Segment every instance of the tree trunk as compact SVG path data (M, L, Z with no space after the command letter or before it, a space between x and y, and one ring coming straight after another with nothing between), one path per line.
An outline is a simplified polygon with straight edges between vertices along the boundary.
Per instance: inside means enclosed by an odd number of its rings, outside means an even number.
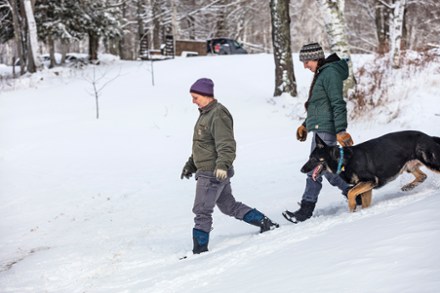
M138 41L136 31L136 26L140 24L137 22L135 23L127 24L127 27L124 29L121 37L117 43L119 47L118 48L118 52L121 60L135 60L138 55ZM129 21L133 20L138 17L137 7L131 7L127 2L123 2L121 6L122 17Z
M378 43L377 52L380 54L385 54L389 49L389 9L379 0L375 0L375 14L376 32Z
M344 96L348 97L348 90L353 89L356 83L354 78L352 61L346 31L346 24L344 14L345 0L339 0L335 1L331 0L316 0L324 20L326 30L331 48L331 52L337 53L340 58L347 60L349 71L349 77L344 82Z
M49 68L52 68L56 66L55 53L55 47L53 38L50 35L48 38L48 43L50 58L50 63Z
M23 75L25 72L25 64L26 60L24 38L22 32L23 31L20 24L20 17L18 5L18 0L11 0L10 2L12 14L14 31L14 35L18 57L20 61L20 75ZM14 61L14 71L15 69L15 59Z
M89 33L89 59L91 63L96 63L98 59L98 58L99 38L100 37L93 33Z
M65 64L66 56L68 52L69 48L69 44L68 40L64 39L61 39L61 64Z
M39 59L38 50L38 41L37 28L33 12L32 4L30 0L23 0L23 5L25 12L28 26L29 42L29 47L30 45L29 52L28 69L29 72L36 72L37 68L41 67L41 63Z
M153 20L153 49L160 49L161 41L161 1L159 0L152 0L152 4Z
M150 48L148 47L144 48L142 44L149 43L145 40L148 40L148 34L146 33L144 25L142 16L144 12L144 1L142 0L138 0L137 5L137 9L136 13L137 17L137 24L138 28L137 33L136 48L140 49L139 50L138 56L142 57L146 52L144 52Z
M216 31L214 34L215 37L223 37L227 36L226 30L227 32L226 25L226 13L225 0L222 0L217 4L221 7L217 10L216 15Z
M291 96L296 97L297 93L296 83L293 66L291 46L290 27L289 0L271 0L270 2L272 30L272 39L274 51L275 69L275 87L274 96L280 96L284 93L289 93Z
M390 42L391 46L390 55L391 63L393 68L400 68L401 43L403 27L404 15L407 2L406 0L394 0L392 16L390 18Z

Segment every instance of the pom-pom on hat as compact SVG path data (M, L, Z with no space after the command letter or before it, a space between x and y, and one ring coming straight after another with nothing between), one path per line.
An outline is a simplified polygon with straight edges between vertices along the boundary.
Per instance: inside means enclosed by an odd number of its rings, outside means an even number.
M207 78L203 78L199 79L191 86L190 91L192 93L196 93L201 95L210 97L214 97L214 84L212 80Z
M324 52L322 48L319 44L320 43L312 43L303 46L300 51L299 56L300 61L303 62L310 60L315 60L324 59L325 57Z

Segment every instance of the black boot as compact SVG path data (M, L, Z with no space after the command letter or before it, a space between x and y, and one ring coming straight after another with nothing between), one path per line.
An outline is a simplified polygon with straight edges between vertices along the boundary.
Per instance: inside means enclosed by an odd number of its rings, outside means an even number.
M287 210L281 214L289 221L295 223L302 222L308 219L312 216L316 203L310 202L303 200L302 201L300 207L300 209L294 212L291 212Z
M243 219L244 221L250 224L255 226L260 227L260 233L263 233L267 231L272 230L279 227L279 224L273 222L267 217L256 209L253 209L244 215Z
M200 253L208 251L209 235L209 233L194 228L193 231L193 245L194 243L193 250L193 254L200 254Z

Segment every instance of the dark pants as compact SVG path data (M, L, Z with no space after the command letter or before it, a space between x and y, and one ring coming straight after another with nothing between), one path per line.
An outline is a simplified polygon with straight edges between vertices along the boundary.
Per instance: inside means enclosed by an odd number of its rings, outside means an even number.
M233 168L228 171L228 177L226 180L222 181L217 180L212 171L198 171L195 176L197 181L195 201L194 200L193 213L196 215L194 219L195 224L194 228L209 233L212 227L212 214L216 205L217 205L221 212L225 214L236 218L242 220L245 214L251 210L251 208L240 202L236 201L232 193L230 179L234 174Z
M312 178L312 172L307 173L306 184L305 190L302 199L306 201L316 203L318 199L319 194L322 187L322 176L318 176L315 182ZM331 185L336 186L342 191L342 194L347 195L350 185L345 182L339 175L323 171L322 175L326 178ZM316 148L315 136L317 135L329 146L336 146L336 136L330 133L324 132L313 132L313 136L311 148L311 152Z

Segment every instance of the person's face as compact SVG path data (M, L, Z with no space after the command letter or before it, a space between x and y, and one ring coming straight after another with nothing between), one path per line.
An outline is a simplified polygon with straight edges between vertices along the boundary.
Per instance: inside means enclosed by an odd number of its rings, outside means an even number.
M198 106L200 108L202 108L209 104L211 102L213 98L211 97L204 96L196 93L191 93L192 98L192 102Z
M306 60L308 61L304 61L303 64L305 69L308 69L313 72L316 72L317 67L318 63L318 61L316 60Z

